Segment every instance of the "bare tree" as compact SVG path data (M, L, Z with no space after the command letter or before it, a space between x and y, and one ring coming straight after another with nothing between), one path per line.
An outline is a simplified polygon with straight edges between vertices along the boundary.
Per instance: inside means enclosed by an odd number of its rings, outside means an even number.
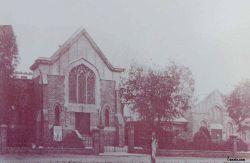
M147 68L136 65L132 65L129 70L128 79L124 79L121 85L121 95L123 102L128 105L133 106L133 111L139 114L140 120L144 121L147 129L149 129L152 136L151 143L151 161L155 163L155 156L157 141L160 135L161 130L170 127L173 118L177 117L182 115L183 111L187 109L191 106L192 102L192 98L194 90L194 81L192 77L191 71L186 67L178 66L174 63L168 66L163 70L155 70L151 68Z

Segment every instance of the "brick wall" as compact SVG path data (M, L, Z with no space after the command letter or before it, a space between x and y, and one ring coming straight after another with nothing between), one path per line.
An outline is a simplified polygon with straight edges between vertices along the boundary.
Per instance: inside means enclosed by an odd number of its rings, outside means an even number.
M23 148L18 148L8 147L8 148L4 150L0 150L0 154L71 154L92 155L94 154L92 149L83 149L65 148L49 148L37 149L39 148L34 149L22 147Z
M41 108L42 102L43 100L44 118L45 122L44 129L44 138L47 145L52 144L53 139L53 135L52 128L55 122L55 107L58 105L60 108L60 125L63 126L63 136L67 135L70 132L75 129L75 114L73 113L67 112L67 108L64 108L65 99L65 88L64 83L65 77L60 75L47 75L48 84L43 85L43 88L39 83L39 78L34 79L35 85L35 91L37 95L36 102L38 108ZM110 107L110 127L116 127L115 120L116 107L115 94L115 81L107 80L101 80L101 86L100 90L101 94L101 109L106 105ZM91 128L97 127L98 116L95 112L90 114L91 120L90 118L91 124ZM109 145L114 144L115 140L115 132L113 133L109 133L109 140L107 141ZM38 142L42 140L39 139L40 132L39 126L38 129L37 127ZM43 98L41 98L42 92L41 94L42 88L43 90ZM38 121L37 125L40 125Z
M46 134L47 140L50 143L48 144L52 143L53 139L53 135L52 128L55 123L55 108L57 105L60 109L60 125L65 125L65 119L67 118L65 113L64 104L64 76L54 75L47 75L48 83L45 87L44 90L44 109L46 109L47 110L45 114L46 126L47 124L46 130L47 130L45 134Z
M159 156L163 156L180 157L198 157L215 158L226 158L233 155L231 151L210 151L194 150L157 150L157 155Z
M105 117L103 108L106 104L107 105L110 107L110 126L112 127L116 127L115 115L116 113L116 101L115 95L116 97L115 88L115 81L106 80L102 80L101 83L101 110L102 118L104 115ZM116 133L115 131L111 132L105 131L105 144L106 146L115 145L116 139Z
M63 105L64 107L64 76L48 75L48 83L47 87L48 91L46 96L47 100L48 115L49 121L49 125L54 125L55 119L55 112L54 110L57 105L60 107L60 116L61 114L60 124L63 124L64 120L63 114L62 114L64 110Z
M35 126L36 130L35 133L36 137L35 135L36 142L34 143L39 144L41 141L41 136L40 138L41 132L41 123L40 125L41 118L40 120L41 116L42 102L42 88L40 83L39 85L40 78L39 76L37 77L33 79L32 78L34 85L34 95L35 93L34 102L34 108L36 109L35 116L34 114L36 123Z
M211 151L193 150L172 150L158 149L157 151L157 155L159 156L176 157L197 157L214 158L228 158L226 157L231 156L232 157L233 155L231 151ZM145 148L137 149L135 148L131 150L130 153L146 154L150 154L150 149L143 149ZM239 154L239 156L241 155L243 154Z
M106 105L108 105L110 108L110 126L115 126L115 110L116 112L115 105L115 81L107 80L101 80L101 109Z

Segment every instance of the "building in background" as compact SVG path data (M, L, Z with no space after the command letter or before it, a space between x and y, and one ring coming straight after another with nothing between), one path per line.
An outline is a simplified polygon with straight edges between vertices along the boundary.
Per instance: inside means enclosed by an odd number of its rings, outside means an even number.
M190 124L193 135L198 131L201 126L203 126L207 127L210 132L211 137L213 141L226 141L230 136L231 135L236 135L244 141L249 144L250 144L250 135L249 131L243 132L238 132L238 128L234 121L230 117L226 107L225 101L225 97L220 91L216 90L212 92L206 97L196 105L195 105L191 111L191 119Z
M192 125L192 131L193 135L198 131L201 126L207 127L210 132L212 140L216 141L227 140L231 134L236 134L237 128L234 123L232 119L230 118L225 105L225 97L217 90L215 90L206 97L196 105L195 105L191 111L192 117L191 121Z

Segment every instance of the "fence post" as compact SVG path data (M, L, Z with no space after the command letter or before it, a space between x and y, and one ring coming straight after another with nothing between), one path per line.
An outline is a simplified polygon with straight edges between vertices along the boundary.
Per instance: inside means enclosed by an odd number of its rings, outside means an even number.
M229 136L231 137L232 140L233 138L233 146L232 150L233 156L236 156L237 152L237 137L238 136L234 135Z
M104 131L104 127L101 123L99 126L98 124L99 132L99 153L104 153L104 149L105 139Z
M130 122L128 128L128 152L132 152L132 151L134 148L134 126L132 122Z
M99 145L100 147L99 139L100 135L99 137L99 129L93 129L92 133L93 135L93 150L95 155L98 155L99 153Z
M0 146L1 144L0 148L1 146L1 151L4 152L5 152L7 145L7 125L6 124L2 124L0 127Z

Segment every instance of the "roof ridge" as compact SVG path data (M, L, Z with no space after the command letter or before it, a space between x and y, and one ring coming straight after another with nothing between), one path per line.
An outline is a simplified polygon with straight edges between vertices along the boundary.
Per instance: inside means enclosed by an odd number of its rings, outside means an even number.
M97 45L90 35L88 33L84 28L80 28L82 29L79 29L71 35L69 39L66 40L50 58L52 62L57 59L63 51L66 50L71 47L72 44L82 35L86 37L86 38L89 42L96 52L107 66L110 70L118 72L122 72L126 70L123 68L114 67L108 60L101 50Z

